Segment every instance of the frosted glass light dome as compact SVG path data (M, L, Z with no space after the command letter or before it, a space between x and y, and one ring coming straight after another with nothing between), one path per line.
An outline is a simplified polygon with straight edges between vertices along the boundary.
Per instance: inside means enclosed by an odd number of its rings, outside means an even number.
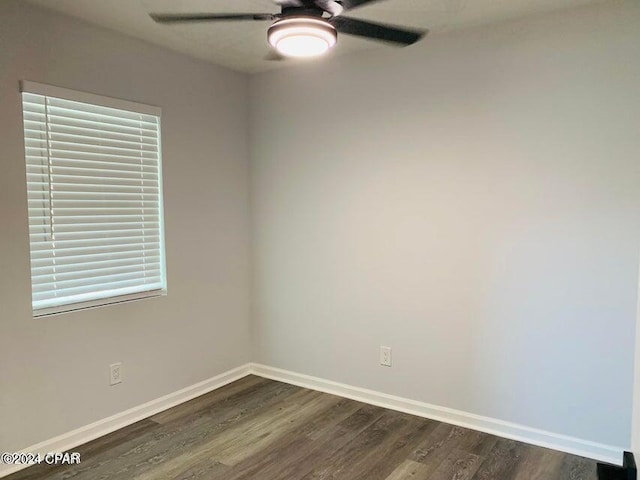
M329 51L337 42L337 31L333 26L323 19L319 18L297 17L289 17L276 22L268 29L268 38L269 44L273 47L283 56L300 58L313 57L319 56Z

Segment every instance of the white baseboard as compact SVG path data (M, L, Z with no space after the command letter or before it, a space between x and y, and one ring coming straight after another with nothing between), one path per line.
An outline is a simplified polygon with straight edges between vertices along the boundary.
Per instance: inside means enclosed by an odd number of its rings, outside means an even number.
M295 385L336 395L370 404L488 433L605 462L621 465L623 448L602 444L499 420L416 401L289 371L258 364L246 364L206 380L104 419L23 449L23 452L41 453L69 451L83 444L219 388L251 374ZM21 465L8 465L0 464L0 478L25 468Z
M263 377L299 386L332 394L370 404L467 428L535 445L618 465L622 465L623 448L607 445L500 420L473 414L404 398L302 374L258 364L251 364L251 373Z
M36 453L61 452L68 451L90 441L110 433L204 394L212 391L249 375L252 369L249 363L206 380L125 411L26 448L21 451ZM27 467L23 465L10 465L0 464L0 478L16 472Z

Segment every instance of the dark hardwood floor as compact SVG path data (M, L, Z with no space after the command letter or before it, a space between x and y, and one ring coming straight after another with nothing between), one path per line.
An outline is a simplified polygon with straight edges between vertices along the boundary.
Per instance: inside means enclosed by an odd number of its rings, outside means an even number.
M234 383L77 448L81 455L80 465L53 467L35 466L9 476L8 480L133 480L409 480L596 480L596 465L594 461L378 407L253 376L249 376Z

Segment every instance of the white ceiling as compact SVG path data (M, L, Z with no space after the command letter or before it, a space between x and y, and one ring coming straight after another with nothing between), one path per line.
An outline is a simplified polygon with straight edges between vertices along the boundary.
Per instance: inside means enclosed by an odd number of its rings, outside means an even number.
M269 0L158 0L28 0L32 3L70 15L183 53L237 70L254 73L277 67L287 62L266 61L264 57L270 52L265 38L268 22L244 22L202 23L187 25L158 25L149 18L148 12L214 13L237 12L279 12L279 7ZM462 28L522 17L533 14L569 8L593 2L596 0L385 0L350 11L347 15L375 21L428 29L434 34ZM332 55L339 55L364 49L379 48L395 48L384 44L342 35Z

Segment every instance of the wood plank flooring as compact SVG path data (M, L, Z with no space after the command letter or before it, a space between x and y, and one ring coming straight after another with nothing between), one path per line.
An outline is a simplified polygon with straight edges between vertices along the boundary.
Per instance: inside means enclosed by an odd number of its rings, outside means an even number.
M81 464L72 466L34 466L10 476L9 480L392 480L596 480L596 465L594 461L378 407L249 375L234 383L77 448L81 455Z

